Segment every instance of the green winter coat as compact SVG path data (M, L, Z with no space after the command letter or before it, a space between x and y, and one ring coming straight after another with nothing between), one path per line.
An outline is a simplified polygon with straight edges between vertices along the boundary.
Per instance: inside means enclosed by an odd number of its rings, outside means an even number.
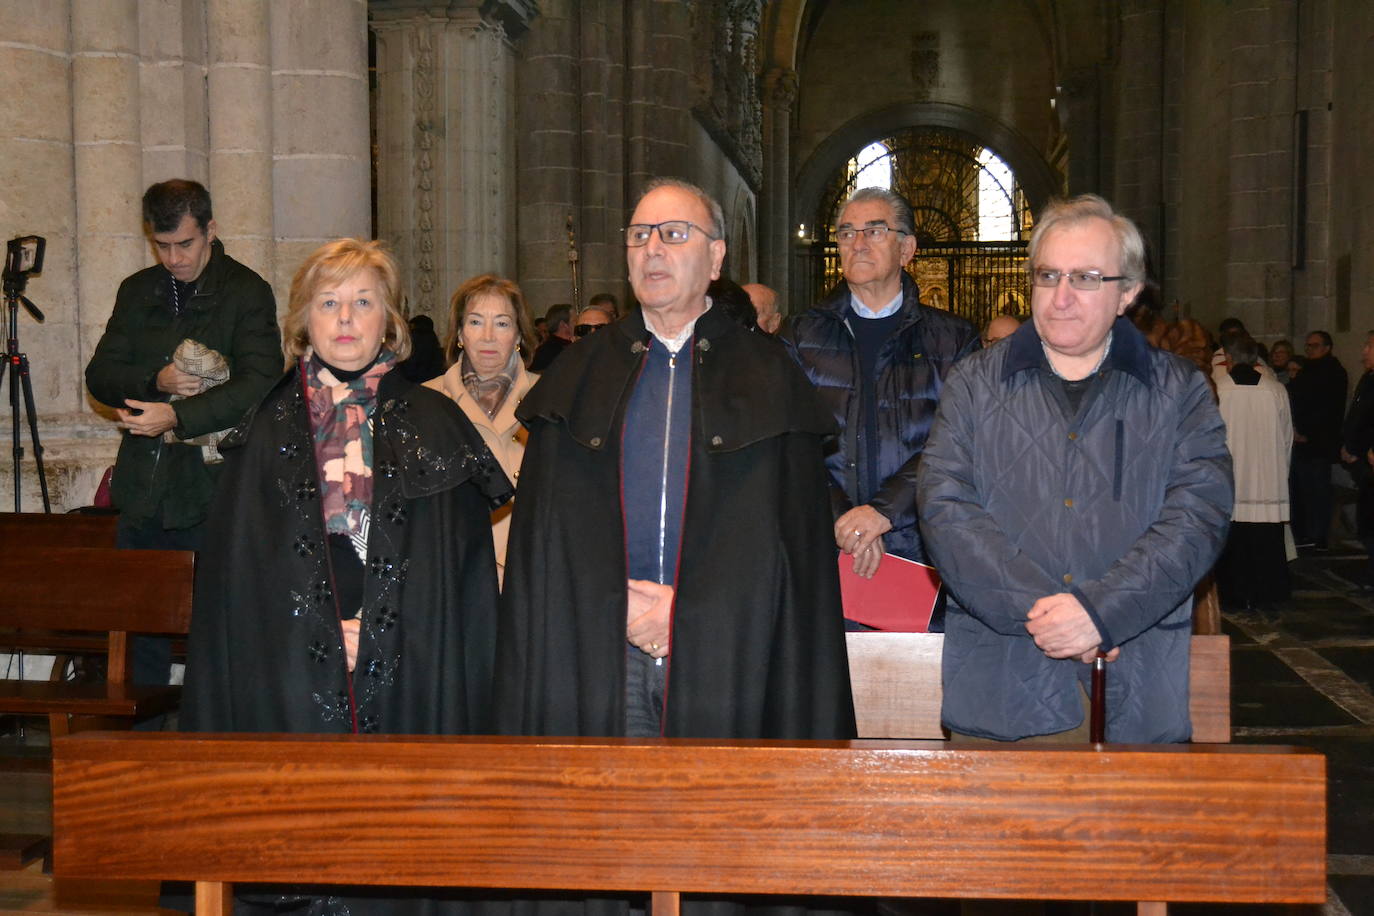
M178 421L173 433L183 439L234 427L281 375L283 360L272 289L259 275L228 256L219 240L213 240L211 257L180 317L174 317L170 304L171 274L159 264L133 274L121 283L112 315L85 373L91 396L111 407L124 407L126 399L165 401L170 396L156 389L155 375L172 360L173 351L183 339L191 338L223 354L230 367L229 380L201 394L173 402ZM185 529L204 521L217 479L217 465L205 465L200 446L165 444L161 439L123 433L112 483L112 499L126 520L135 523L159 522L164 529Z

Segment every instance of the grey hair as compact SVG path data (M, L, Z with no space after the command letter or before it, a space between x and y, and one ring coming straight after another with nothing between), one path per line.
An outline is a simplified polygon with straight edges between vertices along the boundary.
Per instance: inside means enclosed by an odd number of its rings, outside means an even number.
M1117 238L1120 251L1120 274L1134 283L1143 283L1146 279L1144 238L1132 220L1116 212L1106 200L1096 194L1084 194L1072 198L1052 200L1041 213L1030 238L1027 251L1027 269L1032 271L1036 267L1039 248L1050 231L1060 227L1077 225L1092 219L1100 219L1108 222Z
M712 226L706 227L714 239L725 240L725 225L722 207L713 197L698 185L676 177L657 177L649 180L635 201L635 208L652 191L666 187L674 188L688 193L698 198L707 211Z
M1259 344L1247 334L1238 334L1226 339L1223 344L1224 352L1232 364L1237 366L1241 365L1252 366L1260 360Z
M873 200L885 203L892 209L896 227L908 235L914 236L914 215L910 203L901 195L889 189L875 186L857 190L847 200L839 212L841 219L845 210L852 204Z

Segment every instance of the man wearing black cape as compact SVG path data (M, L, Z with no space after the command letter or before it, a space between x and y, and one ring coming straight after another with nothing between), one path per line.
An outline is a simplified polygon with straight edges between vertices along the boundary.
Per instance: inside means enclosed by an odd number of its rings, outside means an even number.
M838 739L854 737L855 729L822 448L835 426L805 378L775 342L736 323L705 295L725 256L720 206L699 188L676 179L652 181L625 230L628 270L641 310L570 347L523 401L517 414L530 430L513 521L498 640L497 711L500 729L514 735Z

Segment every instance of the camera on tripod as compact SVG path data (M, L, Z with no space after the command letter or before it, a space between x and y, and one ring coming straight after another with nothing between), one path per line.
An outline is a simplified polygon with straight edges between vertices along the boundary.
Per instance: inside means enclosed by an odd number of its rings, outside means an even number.
M16 513L21 511L21 462L24 454L20 438L21 397L27 415L44 512L51 510L43 459L43 448L39 440L36 410L29 373L30 367L27 355L20 351L18 313L21 304L36 322L44 322L44 314L23 295L29 276L41 273L46 245L45 238L35 235L15 237L7 242L3 276L3 288L8 328L5 343L4 361L6 370L0 379L8 378L11 421L14 501Z
M7 295L17 295L23 292L29 276L42 273L42 269L46 244L45 238L35 235L17 237L8 241L3 276L4 290Z

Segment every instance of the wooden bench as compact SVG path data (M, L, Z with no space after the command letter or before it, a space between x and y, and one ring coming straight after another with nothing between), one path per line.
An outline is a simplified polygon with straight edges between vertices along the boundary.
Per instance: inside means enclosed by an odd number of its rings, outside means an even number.
M943 737L940 718L942 694L940 673L943 647L943 634L864 632L846 634L859 736L874 738L938 739ZM1191 636L1190 705L1194 743L1225 743L1230 741L1230 673L1229 636Z
M114 548L116 544L118 516L113 514L92 515L0 512L0 545L20 546L25 549L56 548ZM29 626L15 627L0 627L0 650L36 651L77 655L103 655L107 651L108 641L103 634L78 634L35 629Z
M141 551L93 548L7 546L0 554L0 581L6 585L0 601L0 626L99 634L106 642L107 681L103 684L0 679L0 714L48 716L53 736L65 735L84 719L134 721L171 710L179 697L179 688L134 686L129 683L129 633L185 635L189 630L195 554L181 551Z
M137 721L173 710L180 698L179 686L136 686L129 683L130 634L186 634L189 628L195 554L178 551L139 551L108 548L52 547L7 543L0 553L0 628L17 628L28 646L85 652L89 641L106 656L106 682L97 683L50 680L0 679L0 715L46 716L53 738L84 728L127 728ZM43 854L48 838L38 834L0 834L0 868L18 868Z
M680 892L1149 901L1138 912L1164 913L1164 901L1314 903L1325 901L1325 759L1304 749L1249 746L949 747L937 742L729 742L693 740L433 738L82 733L57 740L54 752L54 876L196 881L197 912L205 916L230 913L232 885L239 882L498 888L653 893L653 916L676 916ZM340 785L365 785L366 792L339 792Z

